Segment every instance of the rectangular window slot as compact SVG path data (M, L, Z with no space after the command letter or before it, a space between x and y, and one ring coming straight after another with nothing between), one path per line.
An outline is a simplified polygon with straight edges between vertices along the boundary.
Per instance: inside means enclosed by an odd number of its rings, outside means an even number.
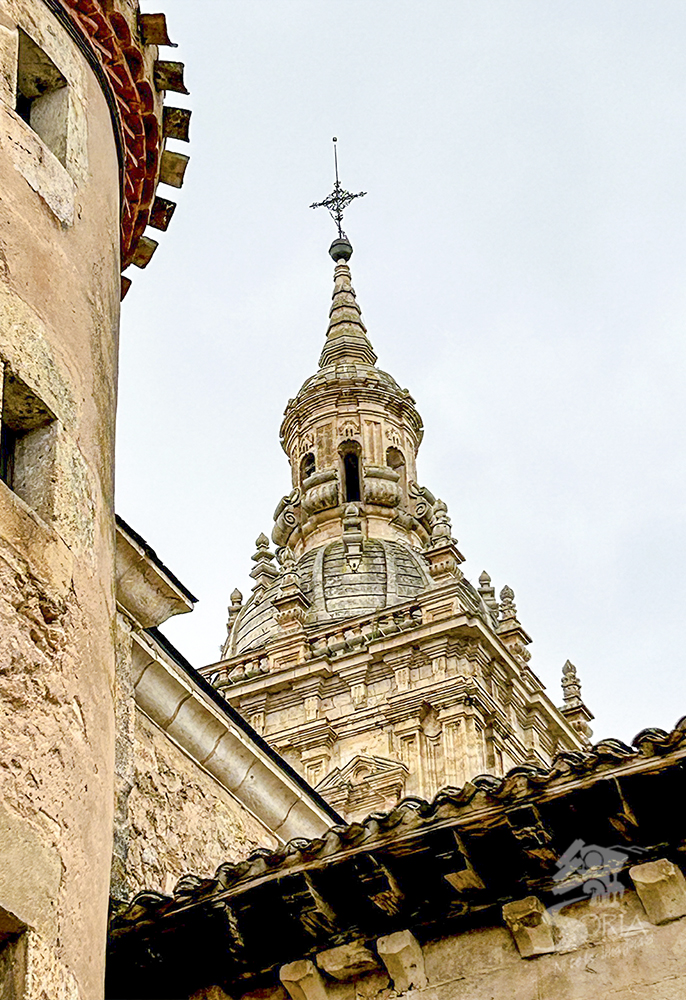
M25 997L26 981L26 927L11 914L0 908L0 999L5 1000L21 1000Z
M53 414L25 383L5 369L0 408L0 479L40 515L48 515L52 507L52 474L54 459L55 418Z
M67 156L68 103L68 89L67 80L43 50L23 31L19 28L16 111L39 136L56 157L65 165Z

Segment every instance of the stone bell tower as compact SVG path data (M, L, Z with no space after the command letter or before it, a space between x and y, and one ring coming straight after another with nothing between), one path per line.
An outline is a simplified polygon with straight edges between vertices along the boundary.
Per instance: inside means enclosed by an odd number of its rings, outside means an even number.
M223 694L347 819L357 819L376 809L390 808L406 793L431 797L444 785L459 785L483 771L498 774L517 764L548 765L556 751L580 749L588 739L590 715L576 689L558 710L529 666L529 637L519 622L512 589L504 586L498 599L486 572L474 587L459 570L463 559L453 538L446 504L417 482L416 460L424 429L413 398L377 365L350 278L351 243L342 234L329 249L335 263L333 300L319 368L287 405L280 436L292 469L292 490L276 507L272 535L276 556L264 534L256 540L252 596L244 603L240 591L233 591L222 659L202 671Z

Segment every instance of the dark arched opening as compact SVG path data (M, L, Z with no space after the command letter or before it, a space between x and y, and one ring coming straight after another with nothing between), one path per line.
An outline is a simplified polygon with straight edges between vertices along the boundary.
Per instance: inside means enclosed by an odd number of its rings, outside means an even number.
M316 471L315 456L310 452L303 456L300 463L300 473L301 483Z
M345 496L346 502L360 502L360 494L359 456L349 451L344 457Z
M361 498L360 456L361 452L360 445L354 441L346 441L341 446L339 453L342 459L343 487L343 495L346 503L353 502L359 502Z
M406 465L403 453L397 447L389 447L386 452L386 462L387 466L397 473L400 477L399 481L403 492L407 493L407 472Z

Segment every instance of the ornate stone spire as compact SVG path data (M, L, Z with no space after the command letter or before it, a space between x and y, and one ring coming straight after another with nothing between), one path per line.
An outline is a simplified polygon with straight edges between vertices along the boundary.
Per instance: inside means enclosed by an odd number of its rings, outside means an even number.
M333 296L327 333L317 372L307 379L295 397L288 402L281 429L281 441L291 463L293 491L277 507L272 538L277 547L290 546L296 556L335 538L352 539L344 522L347 506L355 503L362 539L404 540L417 548L429 545L434 517L435 497L416 485L416 455L424 430L411 395L388 374L376 366L377 358L368 337L351 281L349 262L353 249L345 233L335 240L328 251L335 263ZM359 564L359 555L347 547L348 565Z
M265 589L270 586L279 574L278 568L274 565L275 556L269 549L269 540L265 534L261 533L256 540L256 551L251 558L256 563L249 575L256 581L255 586L253 590Z
M560 711L568 720L579 735L583 742L587 744L591 743L592 730L589 723L594 717L584 702L581 696L581 685L575 665L568 660L563 665L562 674L563 704Z
M351 282L351 273L348 263L353 248L345 238L335 240L329 252L335 261L333 301L330 311L326 342L319 361L319 368L341 362L375 365L377 357L367 336L366 330Z

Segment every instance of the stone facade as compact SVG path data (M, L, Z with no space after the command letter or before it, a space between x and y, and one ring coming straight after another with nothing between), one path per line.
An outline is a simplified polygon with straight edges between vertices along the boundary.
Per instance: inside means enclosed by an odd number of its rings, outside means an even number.
M115 788L114 845L111 882L112 905L117 908L143 890L169 893L187 873L209 878L221 863L240 860L256 848L276 847L296 835L317 835L340 818L302 781L255 742L259 739L219 696L209 697L198 674L156 629L171 615L191 611L195 600L140 536L118 517L116 561L117 598Z
M388 809L407 793L429 798L442 786L460 784L482 771L499 774L520 763L548 764L557 751L582 747L589 738L591 715L581 699L575 667L566 664L564 708L556 709L529 665L529 637L518 620L513 590L504 586L498 599L486 572L474 587L459 570L463 559L453 538L446 504L417 483L416 458L424 430L412 396L379 368L353 290L348 261L353 250L345 240L337 240L330 251L336 262L329 326L319 368L287 405L280 436L292 468L292 492L277 505L272 538L277 547L276 559L264 534L256 541L253 594L245 604L239 591L232 593L227 636L220 660L202 672L347 819L359 819L374 809Z

